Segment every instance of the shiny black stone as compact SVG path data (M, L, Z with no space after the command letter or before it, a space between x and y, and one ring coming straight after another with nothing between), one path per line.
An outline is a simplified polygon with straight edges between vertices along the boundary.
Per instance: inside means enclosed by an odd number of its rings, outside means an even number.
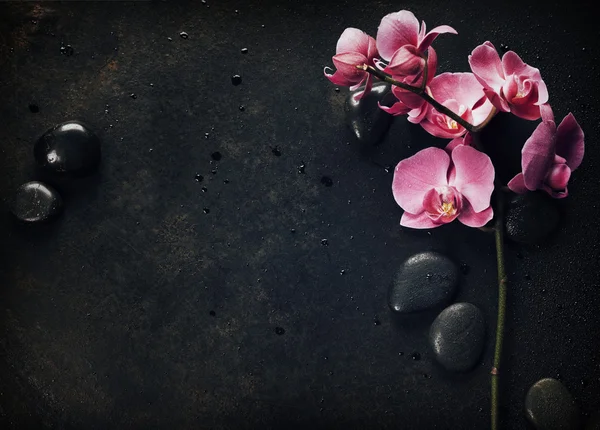
M527 244L536 244L542 241L551 235L556 229L558 225L560 216L555 201L545 193L538 191L515 196L510 202L507 209L505 217L505 226L507 237L516 242Z
M12 214L20 221L27 223L39 223L50 220L58 215L62 209L62 199L58 192L50 186L40 182L33 181L22 185L17 189L10 203L10 209Z
M368 145L375 145L381 142L385 136L393 120L393 116L385 112L378 106L378 101L385 105L389 105L394 98L390 91L390 85L383 83L378 83L373 85L371 92L361 100L356 100L356 95L363 90L362 88L350 93L346 101L345 108L348 122L351 129L357 140Z
M34 147L34 156L37 163L42 167L53 172L63 174L70 174L74 176L84 176L94 172L99 164L101 156L100 141L96 134L80 121L69 121L51 128L39 138Z

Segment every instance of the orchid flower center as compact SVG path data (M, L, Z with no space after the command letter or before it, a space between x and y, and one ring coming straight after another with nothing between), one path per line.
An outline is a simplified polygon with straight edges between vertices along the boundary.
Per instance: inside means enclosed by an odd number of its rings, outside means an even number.
M523 82L521 79L516 76L514 76L514 79L517 85L517 92L514 98L522 98L526 96L524 87Z
M432 189L428 192L426 194L423 201L423 206L429 217L431 219L439 223L447 223L452 221L460 214L462 207L462 196L454 187L446 186L440 186Z
M447 116L445 116L446 120L446 125L449 129L454 130L458 130L460 126L457 122L457 121ZM467 108L466 106L461 104L459 107L457 114L462 117L462 115L466 112Z
M452 216L456 214L457 210L454 205L454 202L450 201L448 202L443 202L441 206L441 211L443 216Z

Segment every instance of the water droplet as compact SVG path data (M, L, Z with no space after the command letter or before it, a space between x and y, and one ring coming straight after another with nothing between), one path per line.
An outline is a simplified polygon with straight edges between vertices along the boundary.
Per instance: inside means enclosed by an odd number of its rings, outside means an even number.
M239 12L239 10L235 10L235 13L238 14Z
M132 99L137 99L137 95L135 93L131 93L130 96Z
M212 309L209 313L209 315L214 317L215 315L216 317L216 312L213 310Z
M333 181L330 177L326 176L323 176L321 179L321 183L327 187L331 187L333 185Z
M241 84L242 80L242 78L241 76L236 74L237 75L233 75L231 79L232 83L232 84L236 86Z
M419 361L421 358L421 354L418 352L414 352L411 356L412 360L417 361Z
M321 241L321 245L324 246L328 246L328 240L326 239L322 239Z
M207 188L206 187L202 187L201 190L204 194L205 193L207 192Z
M248 52L248 48L242 48L241 51L242 54L247 54Z
M470 268L466 263L462 263L460 267L460 269L463 275L467 275L469 273L470 269Z
M403 356L404 354L404 352L400 351L399 353L398 351L398 356Z
M244 105L240 105L239 108L239 110L243 112L245 110L245 106Z
M62 55L68 56L72 56L74 54L74 50L72 46L70 45L64 45L60 47L60 51Z
M202 182L204 178L201 174L196 174L194 178L196 182Z
M430 280L432 278L432 274L431 273L427 273L426 275L426 279Z
M374 319L374 325L377 326L381 325L381 321L378 319Z
M179 36L183 39L188 39L189 37L188 33L184 31L183 31L179 33Z
M334 90L334 91L339 93L340 92L340 88L339 87L335 87Z
M524 277L526 280L531 280L531 276L529 274L525 274Z
M340 275L344 275L345 274L345 270L343 269L341 270L340 271Z
M276 156L278 157L282 155L282 154L278 146L276 146L271 148L271 152Z
M384 166L384 170L386 173L390 173L393 169L393 166L389 165L385 165L387 166Z
M296 231L293 227L290 231L291 233L295 233Z
M203 212L206 214L210 213L210 209L209 208L205 208L204 207Z
M214 170L211 170L211 174L216 175L217 174L217 170L216 169L212 169Z
M172 41L173 39L171 37L167 37L168 41Z
M39 106L36 104L29 104L29 108L30 112L34 113L38 113L39 111Z
M298 173L303 174L305 173L305 170L306 166L304 162L301 162L300 166L298 166Z
M222 182L225 184L229 184L230 181L227 179L226 179Z
M205 134L205 139L208 139L210 135L209 134L207 131Z
M281 336L282 335L285 333L285 329L281 327L277 327L276 326L275 331L276 334Z
M211 154L211 158L216 161L220 161L222 158L222 154L220 152L216 151Z

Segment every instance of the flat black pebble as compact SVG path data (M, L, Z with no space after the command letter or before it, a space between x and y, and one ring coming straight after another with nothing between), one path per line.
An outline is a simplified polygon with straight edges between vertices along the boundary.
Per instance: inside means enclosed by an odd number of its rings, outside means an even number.
M373 84L372 91L368 95L358 102L354 97L361 89L354 92L350 92L346 101L345 107L348 123L353 133L359 141L368 145L376 145L383 139L388 130L393 119L392 115L388 114L379 108L378 102L384 103L389 98L385 96L390 92L390 85L383 83Z
M548 237L555 231L558 225L560 216L556 203L551 197L542 192L528 192L525 194L516 196L512 198L508 206L505 217L505 225L507 237L516 242L527 244L536 244L541 242Z
M101 154L100 141L96 134L85 125L77 121L70 121L58 125L47 131L38 139L34 146L34 156L37 163L42 167L55 173L68 174L75 176L85 176L95 171L100 162Z
M16 190L10 205L11 212L18 220L28 223L39 223L50 220L59 214L63 206L62 199L56 190L48 185L37 181L33 181L22 185Z
M485 324L482 312L475 306L469 303L457 303L448 307L441 312L431 325L429 335L430 346L433 350L437 360L442 366L451 371L462 372L467 371L473 368L481 355L485 342Z
M241 76L239 75L233 75L231 79L233 85L237 85L241 84L242 80Z
M569 391L562 383L555 379L550 378L546 378L537 382L531 387L527 393L525 401L526 417L537 430L574 430L581 428L581 418L579 409Z
M407 313L425 310L448 303L454 294L459 280L459 269L453 261L443 255L433 252L424 252L413 256L406 260L400 267L390 288L388 296L388 305L394 311L400 313Z

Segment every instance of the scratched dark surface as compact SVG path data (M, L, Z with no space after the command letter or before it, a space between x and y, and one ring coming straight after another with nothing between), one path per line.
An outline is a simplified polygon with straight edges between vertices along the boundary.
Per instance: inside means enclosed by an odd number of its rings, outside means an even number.
M207 0L208 4L151 2L0 2L0 427L76 429L132 428L271 429L339 428L468 429L488 427L489 377L496 306L495 256L492 236L457 224L427 232L403 230L398 224L401 213L390 194L391 175L380 166L391 165L436 141L403 119L396 119L383 143L370 153L360 150L346 126L343 109L345 91L337 92L322 75L322 66L330 64L338 36L349 25L375 34L381 16L406 7L430 25L450 24L460 36L441 36L435 43L442 71L468 71L467 54L485 40L509 46L542 71L557 118L573 111L586 133L587 153L583 165L573 176L559 231L540 247L508 246L506 259L510 278L508 337L503 374L502 411L507 429L526 429L522 408L527 387L542 377L557 377L565 383L586 415L600 408L600 306L598 206L600 115L597 25L587 4L575 2L503 5L498 2L258 2ZM470 373L452 376L436 365L426 337L435 313L397 320L389 312L385 295L398 265L416 251L439 250L471 269L462 276L457 301L470 301L484 310L489 338L480 364ZM33 167L33 142L49 127L69 119L85 120L102 138L103 161L98 174L83 180L64 180L46 176ZM6 201L16 186L33 179L46 180L64 196L65 212L54 224L42 229L21 229L9 218ZM73 46L73 56L61 55L60 44ZM242 85L232 86L231 75L241 74ZM330 188L320 183L324 174L334 181ZM214 151L222 153L222 160L210 163ZM29 112L30 102L39 105L39 113Z

